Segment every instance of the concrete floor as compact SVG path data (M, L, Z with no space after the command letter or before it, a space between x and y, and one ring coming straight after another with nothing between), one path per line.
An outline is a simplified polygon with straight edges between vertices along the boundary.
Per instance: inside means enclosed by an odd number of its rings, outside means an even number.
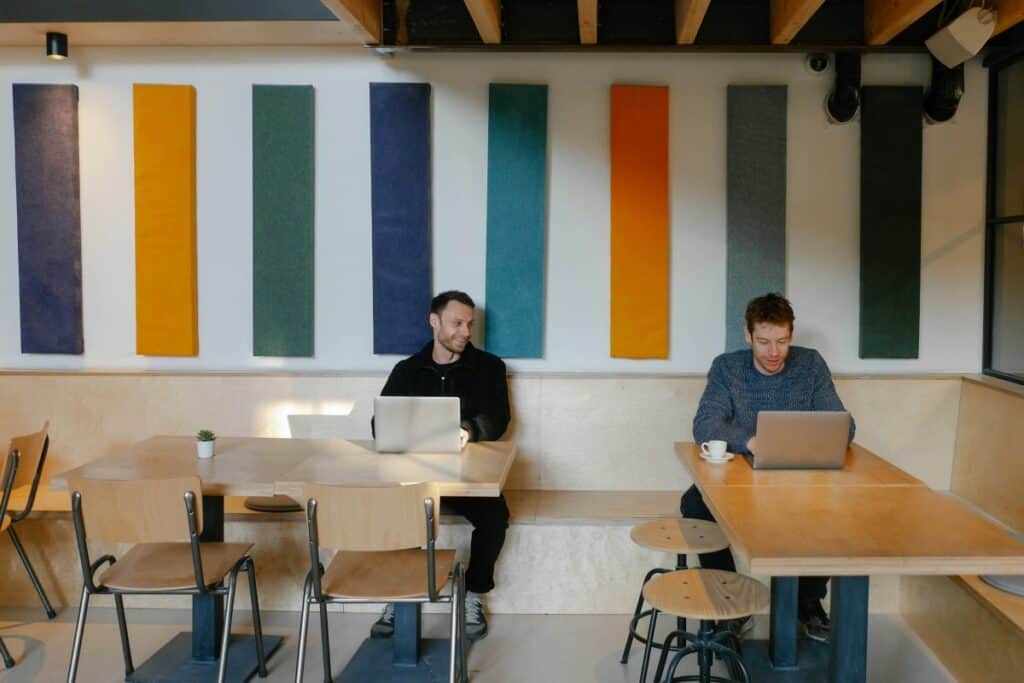
M627 620L626 616L494 615L490 617L490 635L472 648L469 661L473 683L576 683L629 683L638 680L641 648L636 645L628 666L619 663ZM0 608L0 634L18 664L11 670L0 669L0 679L6 683L53 682L65 679L76 614L74 609L63 609L53 622L43 621L40 609ZM896 615L873 615L870 621L868 680L879 683L941 683L954 680L930 652ZM114 611L99 598L90 609L78 680L91 683L123 680L123 669ZM139 664L190 623L187 610L129 609L127 615L134 660ZM286 635L286 640L269 661L270 677L265 681L284 682L294 679L298 615L291 612L269 612L264 615L265 632ZM374 615L338 612L330 615L333 673L337 676L365 637ZM321 681L319 628L315 618L311 620L305 680ZM424 615L424 637L445 637L448 619L439 614ZM249 631L249 613L238 611L235 632Z

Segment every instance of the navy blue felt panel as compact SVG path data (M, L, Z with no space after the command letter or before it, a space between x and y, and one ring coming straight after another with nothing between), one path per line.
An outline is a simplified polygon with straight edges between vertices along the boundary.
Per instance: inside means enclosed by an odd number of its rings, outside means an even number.
M769 292L784 292L786 264L786 202L787 86L729 86L727 92L727 235L726 351L747 348L744 333L745 310L749 300Z
M72 85L13 84L13 91L21 330L21 353L82 354L83 348L80 202L78 124L78 88Z
M429 305L432 294L431 267L430 195L431 181L430 154L430 84L370 83L370 133L371 151L374 354L410 354L420 349L431 337L428 321Z

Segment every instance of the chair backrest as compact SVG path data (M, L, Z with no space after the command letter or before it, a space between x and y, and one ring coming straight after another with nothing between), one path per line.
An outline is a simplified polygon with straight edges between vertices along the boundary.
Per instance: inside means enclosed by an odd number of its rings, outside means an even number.
M14 484L15 488L29 484L38 485L39 475L44 464L49 442L48 435L49 421L46 421L41 430L35 433L15 437L11 439L9 451L17 450L20 455L20 459Z
M0 479L0 519L6 514L11 493L14 487L14 484L19 466L19 455L12 449L7 455Z
M424 483L411 485L357 486L329 485L308 483L303 487L306 500L316 500L316 518L320 546L351 551L387 551L426 546L428 541L424 500L433 500L433 535L436 539L439 527L439 500L436 483Z
M134 543L157 542L190 542L190 532L184 500L186 491L195 495L195 512L197 533L202 531L202 508L201 485L198 477L188 477L132 481L76 478L69 479L69 492L80 492L82 517L88 537L109 542Z

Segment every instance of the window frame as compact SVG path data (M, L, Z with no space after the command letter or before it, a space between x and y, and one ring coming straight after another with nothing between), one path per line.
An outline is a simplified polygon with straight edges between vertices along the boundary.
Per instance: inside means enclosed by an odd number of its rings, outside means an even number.
M998 141L998 102L999 92L998 83L1000 74L1003 70L1024 60L1024 43L986 58L984 65L989 69L987 159L984 281L983 348L982 374L1024 385L1024 376L998 370L992 367L992 352L993 348L992 329L994 306L995 255L996 231L1000 225L1011 223L1024 223L1024 215L996 217L996 170Z

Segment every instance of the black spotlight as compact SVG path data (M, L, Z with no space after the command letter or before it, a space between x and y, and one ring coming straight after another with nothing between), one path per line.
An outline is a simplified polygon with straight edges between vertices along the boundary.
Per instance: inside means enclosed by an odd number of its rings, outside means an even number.
M931 59L932 65L931 85L925 94L924 109L925 121L930 124L942 123L951 120L956 113L961 99L964 93L964 65L961 63L952 68L948 68L933 56Z
M850 122L856 114L860 105L861 69L861 58L859 53L837 53L835 60L835 83L825 102L826 115L829 121L834 124L841 124Z
M62 60L68 58L68 39L66 34L58 32L47 32L46 37L46 51L48 58L56 60Z

